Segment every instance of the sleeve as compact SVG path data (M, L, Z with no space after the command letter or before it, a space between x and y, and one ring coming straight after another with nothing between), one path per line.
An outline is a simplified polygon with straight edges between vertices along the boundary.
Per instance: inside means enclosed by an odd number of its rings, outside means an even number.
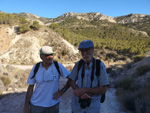
M100 72L99 81L100 86L105 85L109 85L108 77L104 63L103 64L102 60L100 66L101 64L100 68Z
M27 82L27 84L32 85L36 84L35 83L35 77L31 79L32 75L33 77L34 72L35 64L30 72Z
M76 81L78 77L77 72L79 71L77 70L79 62L77 62L73 68L73 69L70 74L69 77L71 79L74 81Z
M71 73L60 63L58 63L61 75L61 76L66 77Z

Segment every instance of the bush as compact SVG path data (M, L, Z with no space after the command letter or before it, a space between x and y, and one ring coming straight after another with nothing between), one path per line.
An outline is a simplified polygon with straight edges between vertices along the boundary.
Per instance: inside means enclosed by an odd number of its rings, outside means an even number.
M11 82L10 78L3 76L1 76L0 78L3 82L5 87L6 86L7 87Z
M105 56L108 58L116 58L117 56L117 54L115 53L109 53Z
M112 68L108 68L106 69L107 73L110 73L112 70Z
M58 28L58 24L57 23L53 23L48 27L54 30Z
M150 108L149 110L150 102L150 97L146 97L148 98L138 98L136 99L134 105L135 103L135 109L136 113L150 113Z
M19 27L19 31L17 32L21 33L24 33L30 30L30 28L29 24L30 24L28 20L25 19L25 17L20 17L19 20L20 21L19 24L20 22Z
M112 70L110 74L110 77L114 77L118 75L117 74L115 70Z
M122 102L124 107L125 107L125 109L129 110L135 113L150 113L150 108L149 110L150 102L150 84L149 82L150 78L148 78L146 82L143 85L143 86L135 84L130 85L128 89L130 90L127 90L121 87L122 88L117 88L116 94L119 95L118 97L121 102ZM130 79L128 80L127 78L126 80L124 79L123 81L130 81ZM136 89L135 87L133 91L132 89L134 88L132 86L136 87ZM125 84L129 84L128 82Z
M126 94L121 97L121 100L123 104L126 109L131 111L135 111L135 107L134 103L136 98L136 93L130 92L127 93L126 91Z
M148 70L149 72L150 67L147 65L142 65L144 66L139 66L136 70L137 75L139 76L144 75Z
M32 23L31 28L35 30L39 30L40 28L39 22L35 20L34 22L33 20L33 25Z
M142 55L138 55L133 57L135 63L136 62L137 62L142 60L146 57Z
M141 92L140 90L138 94L137 93L137 98L135 100L135 107L136 113L150 113L150 108L149 110L150 102L150 89L149 91L150 87L150 84L148 80L145 85L145 87L141 88Z
M131 85L134 81L135 80L131 77L127 77L125 78L121 81L118 83L117 87L122 88L125 90L130 90L131 86Z
M28 24L26 23L24 24L20 24L19 27L19 33L24 33L30 30L30 28Z

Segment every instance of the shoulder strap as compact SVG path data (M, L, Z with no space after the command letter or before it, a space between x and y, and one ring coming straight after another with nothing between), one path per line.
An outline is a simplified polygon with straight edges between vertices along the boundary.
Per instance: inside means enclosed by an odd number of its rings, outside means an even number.
M61 74L59 68L58 62L57 61L53 61L56 68L59 74Z
M101 61L98 59L96 59L96 75L97 77L100 76L100 69L101 63L100 65ZM100 102L103 103L104 103L105 99L105 94L102 94Z
M77 75L81 67L84 63L84 60L82 58L79 62L77 70Z
M40 63L41 62L37 63L34 69L34 73L32 77L31 78L31 79L34 78L39 68L40 64ZM60 74L59 66L57 61L54 61L54 64L59 74Z
M96 75L97 77L100 76L100 65L101 61L98 59L96 59Z
M32 77L31 78L31 79L34 78L39 68L40 64L40 63L41 62L37 63L34 69L34 73Z

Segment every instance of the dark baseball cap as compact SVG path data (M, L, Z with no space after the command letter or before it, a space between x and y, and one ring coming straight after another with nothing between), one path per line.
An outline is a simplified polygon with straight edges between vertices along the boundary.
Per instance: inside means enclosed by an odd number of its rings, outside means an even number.
M94 46L93 42L90 40L82 40L84 41L80 42L78 49L78 50L83 49L89 48L93 48Z

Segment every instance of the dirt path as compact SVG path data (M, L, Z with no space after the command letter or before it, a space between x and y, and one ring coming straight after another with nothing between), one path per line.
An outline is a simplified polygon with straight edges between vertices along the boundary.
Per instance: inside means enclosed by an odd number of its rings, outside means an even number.
M18 89L18 91L11 93L7 94L4 98L0 99L0 113L22 113L23 111L23 106L25 97L26 89L27 88L20 88L22 89ZM120 104L116 99L115 93L115 89L109 88L106 95L106 100L101 106L101 113L128 113L123 111ZM71 113L71 109L70 105L73 91L72 91L71 87L63 96L61 101L60 104L60 113ZM63 87L64 83L65 85L66 79L62 78L60 79L61 83L60 81L60 87Z

